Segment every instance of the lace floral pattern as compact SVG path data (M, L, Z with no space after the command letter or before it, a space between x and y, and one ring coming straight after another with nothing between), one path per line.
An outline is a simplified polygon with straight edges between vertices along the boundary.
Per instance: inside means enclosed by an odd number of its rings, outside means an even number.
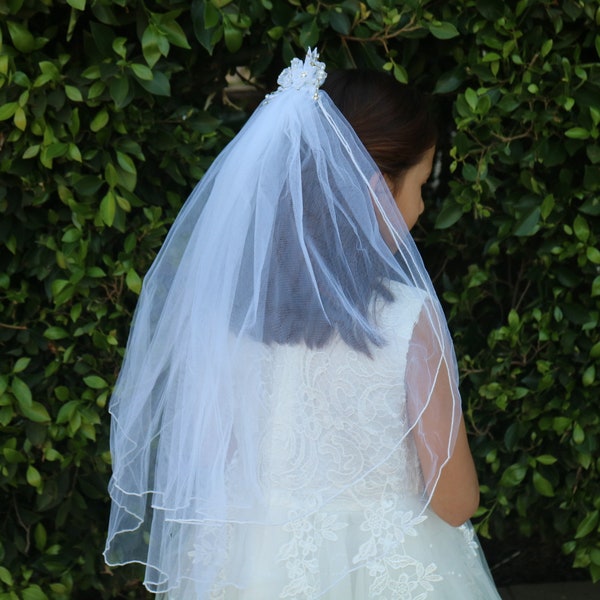
M365 519L360 529L368 534L368 539L362 544L353 560L354 563L365 563L372 581L369 590L369 597L378 599L389 592L393 598L402 598L408 600L423 600L427 596L426 592L434 589L432 584L441 581L442 577L436 573L437 566L432 563L426 565L404 551L404 543L407 537L416 537L418 533L418 526L428 518L423 515L415 517L412 511L403 511L398 506L398 498L389 497L383 499L379 506L365 510Z
M405 540L405 536L417 536L416 525L425 521L426 516L413 517L412 511L403 512L397 508L395 499L384 499L379 507L365 509L365 520L360 529L369 533L369 539L361 547L353 560L354 563L361 562L383 554L387 554L395 549L398 544L402 544Z
M287 524L282 528L290 534L290 540L281 547L278 556L278 561L284 563L290 581L281 592L280 598L308 598L315 597L320 589L319 564L317 556L325 541L334 542L338 540L338 531L347 527L347 523L340 522L337 515L331 515L324 513L319 513L312 519L304 519Z
M421 562L409 556L401 555L394 555L374 564L369 565L369 574L373 578L373 582L369 588L369 598L390 598L406 600L425 600L430 592L435 591L434 584L444 579L436 573L437 567L433 562L426 566Z
M424 600L443 579L434 563L425 563L405 551L404 542L409 538L417 538L420 524L426 520L427 516L415 516L412 511L404 511L399 508L397 500L387 497L377 506L372 506L364 510L362 523L351 532L352 525L348 520L351 515L320 513L288 523L283 529L291 536L280 548L277 561L285 565L288 581L278 597L299 600L307 600L319 597L321 586L320 570L325 556L333 552L343 553L340 544L340 535L347 534L354 539L357 535L366 538L351 561L355 568L362 569L369 575L368 598L400 598L404 600Z
M364 501L379 500L386 489L401 490L406 494L418 495L422 486L418 461L409 432L403 381L408 341L421 307L421 298L408 296L403 301L404 315L413 313L413 320L404 318L400 324L394 317L389 324L382 318L382 327L395 331L386 347L377 351L376 360L350 348L340 339L323 348L307 352L300 346L281 346L260 360L269 360L269 367L261 370L270 374L270 379L263 382L265 398L269 398L269 404L264 406L265 423L260 429L268 433L260 440L261 448L259 454L263 488L283 506L290 510L309 512L333 499L351 506ZM251 362L244 361L248 369L255 369Z

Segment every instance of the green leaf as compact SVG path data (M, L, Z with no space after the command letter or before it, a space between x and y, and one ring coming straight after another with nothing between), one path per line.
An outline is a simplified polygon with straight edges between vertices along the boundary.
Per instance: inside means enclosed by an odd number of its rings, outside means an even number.
M515 236L521 237L533 235L539 230L539 225L541 213L540 207L536 206L516 223L515 228L513 232Z
M575 423L574 427L573 428L573 435L572 433L573 441L577 444L582 444L585 440L585 433L583 429L579 423Z
M598 510L594 510L586 515L586 516L579 524L576 531L575 535L575 539L579 539L585 537L596 530L599 521L600 513Z
M85 196L94 196L99 190L103 183L99 177L95 175L85 175L87 176L80 177L73 181L73 185L78 194Z
M351 22L349 17L343 12L335 10L329 11L329 22L333 30L344 35L348 35L351 30Z
M241 47L243 42L243 32L232 24L229 20L224 20L224 38L227 49L230 53L234 53L238 51Z
M503 111L508 113L512 112L518 108L521 103L518 98L511 94L506 94L502 98L498 103L498 107Z
M6 585L10 587L14 586L13 585L13 579L11 573L5 567L1 566L0 567L0 581L1 581Z
M449 198L444 201L441 210L436 219L435 224L435 229L445 229L450 227L453 225L462 217L463 213L462 207L458 205L454 199Z
M206 29L210 29L216 26L220 23L221 19L221 14L217 7L213 5L212 1L204 1L204 26Z
M26 479L29 485L37 488L41 486L42 482L41 476L39 472L33 465L29 465L26 472Z
M466 88L464 95L466 100L469 106L474 112L477 107L478 101L478 96L475 90L471 88Z
M147 91L152 94L159 96L170 96L171 94L170 84L168 79L165 74L160 71L154 71L154 77L150 82L142 79L137 80L140 85Z
M27 462L27 460L23 453L8 447L4 447L2 450L2 453L5 458L7 463L13 464L17 464Z
M40 150L40 146L41 145L37 144L29 147L22 155L23 159L29 159L34 157L38 155Z
M541 53L542 57L544 57L548 55L551 50L553 46L553 41L551 38L546 40L545 41L542 45L541 49Z
M179 24L173 20L161 21L160 28L165 34L170 43L176 46L186 49L191 49L185 33Z
M146 81L151 81L154 77L152 70L147 66L142 64L136 63L131 63L130 67L137 78Z
M482 62L485 63L501 60L502 57L497 53L495 52L486 52L484 56L482 58Z
M316 19L312 19L305 23L302 27L299 34L300 44L305 48L317 46L316 45L318 42L320 31Z
M600 145L596 144L590 144L586 146L586 153L590 161L594 164L600 163Z
M19 373L23 371L27 368L31 361L31 358L27 357L22 357L18 359L13 368L13 373Z
M586 200L579 208L579 211L585 214L593 216L600 216L600 197L593 195Z
M0 397L5 393L8 388L9 384L9 380L8 375L0 375Z
M19 106L16 110L13 118L15 126L21 131L25 131L27 123L27 119L26 114L22 107Z
M76 400L72 400L65 403L59 410L56 419L56 424L63 424L70 421L73 415L76 411L80 403L80 402Z
M37 524L34 530L34 539L37 550L43 551L46 545L47 539L47 534L45 529L42 523L37 523Z
M150 24L145 30L142 36L142 48L144 57L150 68L154 67L162 55L162 52L159 45L159 34L153 24ZM210 5L210 2L206 3Z
M16 111L19 107L17 102L8 102L0 106L0 121L6 120L10 118L14 115Z
M511 487L516 487L522 482L526 475L527 471L527 467L519 464L513 464L506 469L503 474L499 482L500 486Z
M18 377L15 376L12 381L11 387L12 391L18 402L22 410L24 406L25 407L30 407L32 403L32 395L30 390L26 383Z
M596 379L596 368L593 364L587 367L582 376L582 383L584 387L587 387L593 385Z
M52 159L64 156L67 152L69 147L67 143L56 142L49 145L46 149L46 155L48 159Z
M140 277L134 269L129 269L126 276L126 283L128 288L135 293L139 295L142 285L142 281Z
M88 387L94 389L103 389L108 387L108 383L102 378L96 375L91 375L83 378L84 382Z
M33 585L28 587L21 592L22 596L22 600L48 600L47 596L38 585Z
M113 188L117 185L119 180L117 171L114 165L109 162L105 168L105 179L108 184Z
M600 264L600 252L597 248L589 246L586 250L586 255L589 261L595 264Z
M86 0L67 0L67 3L74 8L80 11L84 11L85 9L86 4Z
M93 100L101 96L105 92L107 85L102 81L95 81L90 87L88 91L88 100Z
M569 138L576 139L580 139L584 140L590 138L590 133L587 129L580 127L574 127L565 131L565 136Z
M118 108L122 108L125 104L129 93L129 81L127 77L123 76L123 77L112 79L109 85L109 90L111 97Z
M117 160L122 169L131 174L136 175L137 171L134 163L130 156L122 152L117 151Z
M114 193L112 190L109 190L103 198L100 205L100 215L102 220L107 226L111 227L114 223L116 212L116 201Z
M35 38L24 25L15 21L8 21L6 24L8 28L10 37L11 37L14 47L20 52L25 53L31 53L35 48Z
M221 20L220 12L209 2L193 2L191 10L194 34L199 43L203 46L211 56L216 45L223 38L223 27ZM205 18L205 10L214 10L217 16L216 24L209 26L205 22L211 23L210 17ZM204 10L202 7L204 4Z
M30 406L25 406L21 407L21 411L24 417L36 423L47 423L51 421L50 416L47 410L43 405L39 403L34 401Z
M442 40L449 39L459 36L459 32L453 24L446 22L437 22L433 22L428 24L427 26L431 34L435 37Z
M99 79L101 76L101 71L99 65L92 65L86 69L81 73L82 77L86 78L87 79Z
M552 484L544 477L537 471L534 471L533 476L533 483L536 490L540 495L547 497L554 497L555 493Z
M396 63L393 67L394 78L401 83L408 83L408 75L406 70L403 66Z
M44 333L44 337L51 340L57 340L66 338L70 335L67 331L60 327L56 326L53 326L46 329Z
M78 102L83 102L83 97L80 90L76 87L69 85L65 85L65 93L68 98L73 101Z
M73 143L69 143L68 146L67 152L67 156L73 160L80 163L83 162L81 153L78 147Z
M438 79L434 89L434 94L444 94L453 92L457 90L465 80L465 75L463 69L455 69L444 72Z
M127 50L126 44L127 42L127 38L121 36L114 39L112 43L112 48L115 53L124 60L126 58Z
M97 132L106 126L109 121L109 115L107 110L104 108L97 113L93 119L90 124L90 128L93 132Z

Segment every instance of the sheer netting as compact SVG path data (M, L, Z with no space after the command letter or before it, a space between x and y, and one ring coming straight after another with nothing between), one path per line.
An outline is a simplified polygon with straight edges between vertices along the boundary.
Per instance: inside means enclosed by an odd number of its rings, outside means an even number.
M418 252L382 176L354 132L320 86L326 73L311 51L304 62L296 59L280 77L278 91L269 95L193 190L145 279L121 371L111 401L113 474L110 484L112 507L105 558L113 566L136 561L146 566L145 585L151 591L173 598L316 598L339 590L338 598L424 598L443 574L427 566L436 562L405 546L422 529L438 526L472 542L472 530L459 531L438 520L428 507L441 470L451 455L461 416L456 362L446 322ZM415 574L414 595L389 595L389 577L367 592L349 593L363 577L371 587L386 562Z

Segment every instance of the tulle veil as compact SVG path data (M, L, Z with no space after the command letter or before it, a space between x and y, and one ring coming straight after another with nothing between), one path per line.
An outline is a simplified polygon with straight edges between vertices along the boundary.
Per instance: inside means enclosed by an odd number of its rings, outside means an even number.
M231 525L280 526L324 508L388 461L396 448L375 449L364 464L344 462L334 453L319 455L315 439L306 438L296 447L278 449L286 462L286 502L276 503L263 457L275 400L265 391L270 377L285 377L269 357L273 348L323 348L337 340L373 362L389 340L378 322L374 306L400 301L393 290L402 289L402 301L416 308L416 323L405 359L408 426L398 448L411 436L421 438L432 467L424 475L416 516L427 508L441 469L451 455L460 418L457 368L446 321L418 251L379 170L343 116L320 86L327 73L314 50L303 60L295 59L279 78L279 90L267 96L232 142L227 146L189 196L144 281L120 374L111 400L113 473L110 483L112 506L105 557L109 564L143 563L147 589L165 594L190 576L182 565L194 551L208 557L197 570L195 585L208 593L221 576ZM432 391L441 377L449 382L450 398L436 406ZM343 434L348 445L364 434L346 424ZM314 463L315 468L298 476L295 466ZM237 582L231 573L227 583L244 587L242 572ZM294 399L301 415L302 396Z

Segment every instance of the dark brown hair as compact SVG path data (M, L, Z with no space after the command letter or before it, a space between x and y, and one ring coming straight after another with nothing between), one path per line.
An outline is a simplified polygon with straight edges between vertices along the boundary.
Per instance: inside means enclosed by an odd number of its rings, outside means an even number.
M311 174L303 191L303 229L310 242L306 246L314 268L309 270L299 242L290 238L289 232L295 231L295 216L283 193L278 208L272 241L271 262L266 277L275 284L267 286L265 301L265 314L257 319L259 324L257 335L264 343L298 344L303 343L310 347L322 347L336 331L348 345L368 355L371 343L377 346L384 342L377 334L364 326L373 298L377 296L388 302L394 299L384 282L395 276L371 245L362 228L355 226L342 209L333 216L322 207L322 197L310 187L316 168L313 157L305 156L302 163L307 173ZM423 95L384 74L371 71L343 71L331 74L323 88L344 115L383 174L396 178L421 160L422 155L436 143L436 130ZM353 318L337 293L327 294L329 272L335 273L345 299L355 309ZM345 196L342 188L331 189L340 199ZM335 177L323 172L323 177L334 185ZM247 307L242 302L243 315Z
M420 161L426 151L433 147L437 140L437 129L430 113L427 96L414 88L398 82L391 76L384 73L364 70L344 70L330 73L321 88L326 92L352 126L354 130L383 174L396 178Z

